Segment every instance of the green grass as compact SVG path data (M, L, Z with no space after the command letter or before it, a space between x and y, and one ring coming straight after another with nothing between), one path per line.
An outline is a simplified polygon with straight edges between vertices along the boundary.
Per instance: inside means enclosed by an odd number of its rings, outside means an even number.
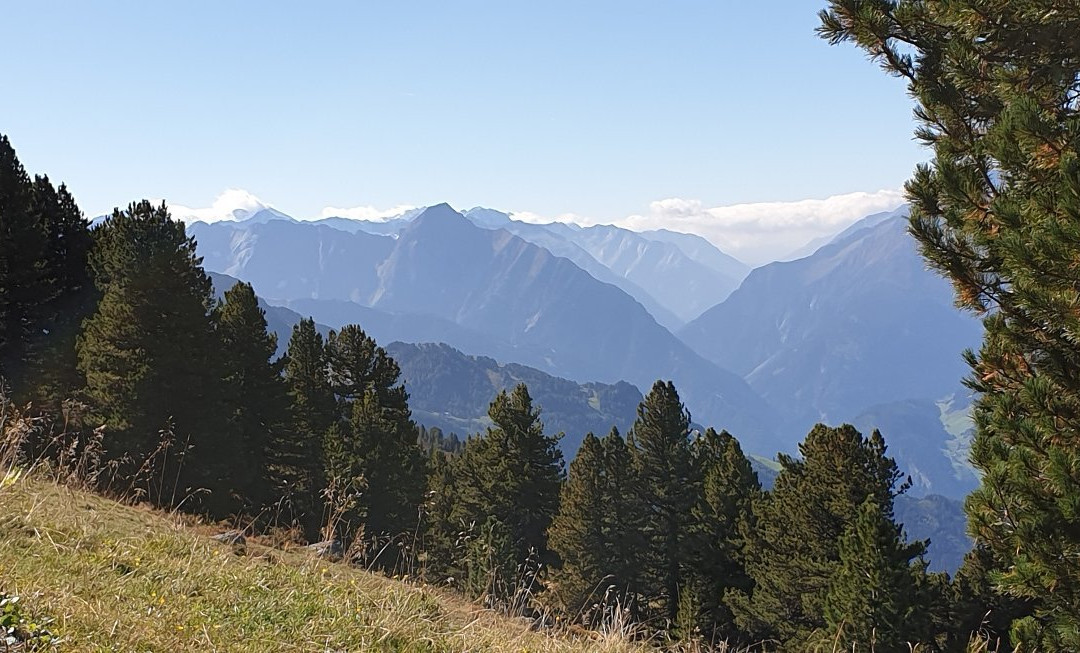
M359 651L560 653L574 651L606 653L656 653L658 646L630 641L631 624L617 625L609 635L576 629L535 629L525 620L503 617L441 589L387 578L349 565L317 559L301 549L281 550L250 541L241 549L213 541L209 536L224 529L195 521L191 517L127 505L30 474L0 473L0 604L18 596L16 622L24 625L23 636L46 633L55 639L39 649L68 651L238 652ZM712 648L695 641L669 650L685 653L732 653L736 649L720 644ZM828 636L805 650L841 653ZM991 653L989 643L974 636L969 653ZM0 637L0 651L37 650L20 643L7 648Z
M500 617L443 591L390 579L343 564L318 560L300 551L283 551L249 543L242 553L208 538L215 530L182 517L123 504L26 475L0 488L0 593L19 596L23 613L37 622L52 620L47 628L60 639L57 650L86 651L402 651L645 651L618 634L607 636L534 631L523 621Z

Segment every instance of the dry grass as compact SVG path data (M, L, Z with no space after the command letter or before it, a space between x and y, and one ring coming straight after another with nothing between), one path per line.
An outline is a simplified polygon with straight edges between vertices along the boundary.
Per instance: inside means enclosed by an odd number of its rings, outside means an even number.
M89 651L504 651L555 652L580 650L622 652L647 650L616 635L535 632L524 622L503 618L440 591L399 582L344 565L325 562L300 552L280 551L249 543L243 552L204 537L209 531L169 515L126 505L30 476L0 488L0 591L21 596L23 609L35 619L52 618L51 631L61 638L60 650Z
M201 523L189 516L130 506L81 489L95 485L100 438L73 441L69 463L28 473L33 464L18 457L23 441L44 426L11 406L0 385L0 600L18 596L21 615L29 623L43 623L56 638L49 650L94 651L200 651L390 651L451 652L462 651L644 653L659 651L660 647L631 640L642 628L624 619L612 618L597 633L579 628L537 631L530 622L503 617L441 590L389 579L346 564L327 562L301 550L288 550L288 537L277 542L270 537L238 547L214 541L208 537L225 529ZM733 647L690 642L667 647L680 653L737 653ZM974 635L968 653L998 653L987 641ZM835 639L807 645L805 649L842 653ZM1 636L0 645L6 651L25 651L25 642L6 647ZM758 645L739 652L766 650Z

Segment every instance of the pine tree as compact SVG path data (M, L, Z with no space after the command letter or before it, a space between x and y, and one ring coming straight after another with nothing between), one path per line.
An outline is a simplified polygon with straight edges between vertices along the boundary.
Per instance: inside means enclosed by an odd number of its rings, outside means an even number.
M1017 644L1011 640L1010 631L1013 621L1030 616L1032 608L1030 600L1011 597L994 591L993 578L999 565L994 559L991 550L985 545L978 545L965 556L952 582L952 599L950 607L951 639L959 648L967 644L973 633L977 633L989 643L988 650L1012 651Z
M363 479L364 490L354 513L354 521L362 514L366 537L394 537L413 532L417 524L418 508L423 499L425 476L425 460L418 443L418 431L407 403L408 395L400 379L400 368L392 358L356 325L347 325L339 332L331 332L327 344L331 387L350 414L349 427L343 433L345 441L327 443L328 461L335 473L349 479ZM384 563L393 564L389 557ZM375 550L386 550L380 545Z
M918 167L906 190L911 204L911 230L931 266L952 281L959 306L984 316L985 336L980 352L967 356L973 372L968 384L979 394L974 409L976 431L971 460L982 473L982 484L966 502L972 534L1002 563L993 581L1000 591L1035 602L1035 615L1017 626L1024 649L1080 650L1080 443L1080 349L1076 347L1080 302L1075 252L1080 248L1080 105L1080 7L1074 2L975 0L952 2L832 0L822 14L821 34L832 42L853 41L892 74L904 79L917 105L917 138L933 149L933 163Z
M845 650L887 653L909 652L912 645L929 641L926 607L919 592L918 577L925 574L925 562L912 560L924 551L922 543L909 544L904 541L901 529L869 496L859 508L855 520L849 524L839 542L839 566L830 581L824 604L826 623L825 635Z
M269 476L266 457L273 437L284 437L288 418L288 401L281 373L284 360L276 361L277 337L268 331L265 315L250 284L238 282L224 294L224 299L218 310L218 332L222 343L223 397L226 408L230 438L236 456L241 463L234 466L233 485L243 504L253 507L261 506L272 500L267 485Z
M92 290L87 259L90 243L88 225L65 186L55 189L46 176L36 176L31 182L7 139L0 134L0 375L13 384L16 401L34 401L38 409L58 411L60 400L69 396L81 385L74 355L75 339L80 323L92 309L95 298Z
M744 533L752 528L752 504L760 497L761 489L757 476L736 439L725 431L718 433L710 428L692 443L693 459L702 480L702 494L694 510L696 549L693 567L696 571L697 591L702 605L704 621L698 625L701 630L713 633L716 639L730 640L736 637L731 614L724 601L724 594L730 591L752 592L753 584L744 565Z
M566 483L562 487L559 510L553 520L549 533L549 545L561 560L561 568L558 574L558 589L568 613L579 614L586 602L597 599L594 595L598 587L603 590L608 578L604 569L606 550L601 516L606 509L604 487L606 483L602 446L599 439L589 432L583 440L575 458L570 464Z
M106 453L119 463L121 477L134 480L136 471L156 454L164 455L146 484L151 500L165 505L178 503L202 488L211 491L209 496L197 492L194 499L215 514L226 507L229 490L226 479L237 460L220 455L225 436L222 411L219 403L220 353L211 318L213 303L211 284L195 252L195 241L186 236L183 224L170 218L167 208L142 201L121 212L118 208L96 231L92 259L95 281L103 295L95 313L86 321L78 343L79 369L86 377L86 395L107 426ZM163 452L162 432L172 435L173 443Z
M458 493L455 486L452 460L446 453L436 450L431 452L428 464L427 491L421 509L421 537L419 557L422 573L426 581L433 584L442 584L453 578L461 576L459 545L460 523L455 521L455 509Z
M83 320L92 313L98 298L91 279L88 257L92 241L87 222L64 184L55 190L46 176L36 176L32 185L31 211L44 231L43 249L40 256L42 292L45 302L40 305L30 344L35 350L28 361L30 381L27 389L40 407L57 413L63 401L73 396L82 387L82 379L77 370L76 341Z
M44 231L44 246L42 254L42 271L44 279L51 289L50 298L53 301L75 292L92 283L87 263L92 241L87 221L64 183L55 189L47 177L39 175L33 180L31 210L38 214L38 220Z
M43 262L41 257L44 247L45 234L37 213L32 210L33 192L30 180L6 136L0 135L0 376L7 378L21 387L25 370L27 351L37 317L38 307L49 299L48 289L43 282Z
M419 431L418 442L422 451L428 454L438 451L443 453L456 454L460 452L464 444L460 439L456 433L451 432L448 437L439 427L435 426L428 428L421 425Z
M474 529L485 527L509 543L508 559L491 566L495 571L520 567L533 556L541 562L549 560L546 533L558 507L560 486L563 475L563 457L557 445L558 437L546 436L526 386L520 383L511 393L500 392L490 406L488 414L494 424L483 437L470 438L454 464L455 486L459 494L454 516L455 521L473 525ZM514 583L515 578L500 578L497 583L506 588Z
M322 336L317 330L313 319L307 318L294 325L286 355L285 378L291 414L291 427L272 439L267 455L271 493L303 529L308 540L318 537L322 519L322 492L325 486L323 441L332 425L337 421L335 402L329 381L327 352Z
M399 381L400 369L396 362L369 336L357 325L346 325L339 331L331 331L327 341L330 383L336 395L346 400L359 398L370 389L375 389L380 404L387 410L393 410L399 413L407 413L407 395Z
M772 490L753 504L751 527L744 529L746 570L755 583L751 592L729 591L725 597L739 627L756 641L771 639L783 642L804 641L812 632L825 628L824 606L829 584L840 563L839 539L848 529L863 502L870 498L891 521L894 497L907 489L893 459L887 457L883 437L876 431L867 439L848 424L835 429L817 424L800 446L801 459L780 455L782 469Z
M605 490L609 508L600 516L606 532L609 584L613 597L618 599L619 603L634 614L640 614L642 610L641 602L644 589L642 570L647 543L644 532L647 509L638 493L640 479L634 458L634 451L629 442L622 437L615 427L600 441L606 478Z
M633 603L639 590L639 558L642 547L640 505L635 497L636 484L631 451L615 428L603 441L588 433L570 466L568 477L561 491L559 509L549 529L549 545L562 562L554 583L567 614L582 616L589 624L604 613L589 607L611 608L616 602L625 607Z
M643 570L645 590L661 616L673 622L678 615L680 591L691 583L695 547L693 513L701 492L700 477L695 467L689 439L690 415L681 402L672 382L657 381L639 406L631 433L639 482L638 499L646 509L643 527L645 542Z

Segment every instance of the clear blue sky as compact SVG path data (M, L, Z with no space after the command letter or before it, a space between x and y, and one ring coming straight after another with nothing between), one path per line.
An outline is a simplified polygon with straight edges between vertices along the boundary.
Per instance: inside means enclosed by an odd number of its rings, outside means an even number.
M328 3L226 2L27 2L0 0L0 131L9 135L27 169L66 181L91 216L144 196L190 206L208 206L225 187L244 188L292 215L313 216L326 206L425 204L446 201L463 208L477 204L544 215L572 212L607 220L646 210L650 202L666 198L695 199L709 206L808 198L900 187L917 162L930 157L912 141L911 103L900 80L888 77L852 47L830 47L812 33L824 0L733 1L355 2Z

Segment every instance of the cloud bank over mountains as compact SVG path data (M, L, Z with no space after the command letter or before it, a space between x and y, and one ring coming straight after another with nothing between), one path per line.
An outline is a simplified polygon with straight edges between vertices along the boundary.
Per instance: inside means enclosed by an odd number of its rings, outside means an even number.
M348 208L326 207L320 212L319 218L342 217L351 219L371 221L385 221L418 208L417 206L401 204L387 209L379 209L373 206L360 206Z
M886 189L873 192L855 192L822 198L783 202L767 202L711 207L696 199L671 198L650 202L648 212L614 220L593 218L572 213L545 216L527 211L511 211L512 218L523 222L540 223L560 222L587 226L611 224L636 231L663 229L702 236L724 251L751 265L757 265L778 259L811 241L835 234L868 214L896 209L904 203L903 192L898 189ZM198 222L239 221L249 218L261 210L273 207L246 190L230 188L220 194L210 207L200 208L170 205L173 216L187 223ZM402 204L384 209L372 206L326 207L316 216L292 216L301 221L335 217L372 221L386 221L418 207Z
M181 205L169 203L169 209L172 217L188 224L200 221L210 223L222 221L240 221L250 217L259 211L270 207L257 197L246 190L230 188L220 194L209 208L192 208Z
M637 214L613 221L596 220L573 214L566 214L550 218L527 212L512 213L514 219L534 223L562 222L589 226L597 224L610 224L636 231L663 229L702 236L724 251L749 264L756 265L774 260L814 240L833 235L869 214L894 210L904 204L903 191L886 189L873 192L857 192L832 196L822 199L807 199L798 201L750 203L707 208L700 200L672 198L651 202L647 214Z
M649 214L629 216L615 224L636 231L652 229L666 229L700 235L721 249L750 264L758 264L773 260L815 239L834 234L869 214L894 210L905 203L902 190L880 190L872 193L860 192L837 195L822 199L808 199L790 202L772 202L744 204L707 208L700 201L674 198L651 202Z

